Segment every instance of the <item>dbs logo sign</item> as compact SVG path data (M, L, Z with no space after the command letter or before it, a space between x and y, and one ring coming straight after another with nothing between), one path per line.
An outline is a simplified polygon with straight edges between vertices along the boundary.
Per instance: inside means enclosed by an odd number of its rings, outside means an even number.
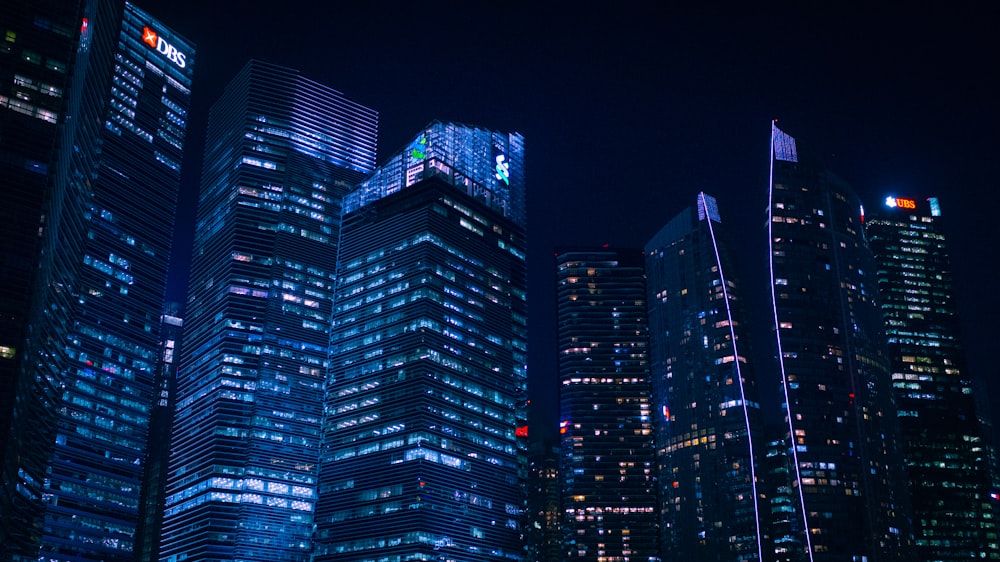
M143 27L143 41L152 48L156 50L165 56L181 68L186 67L186 55L180 52L173 46L161 37L154 31L148 27Z

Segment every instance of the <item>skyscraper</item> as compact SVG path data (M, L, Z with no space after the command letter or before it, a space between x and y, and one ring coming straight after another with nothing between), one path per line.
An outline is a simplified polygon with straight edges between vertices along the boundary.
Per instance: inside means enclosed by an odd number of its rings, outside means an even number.
M752 438L762 430L755 380L751 373L741 291L715 199L702 193L695 204L675 217L646 244L645 255L649 304L650 347L663 545L663 552L687 560L763 560L761 515L764 511L757 487L759 463Z
M0 163L0 177L4 178L6 198L0 209L0 239L5 243L0 261L0 464L0 559L16 550L18 545L35 544L41 527L28 522L40 506L29 498L38 496L38 492L20 489L19 438L11 433L19 384L23 395L31 392L30 377L20 377L24 361L32 290L39 257L40 230L43 223L43 206L48 193L48 180L59 124L63 117L69 80L69 70L80 24L80 6L78 2L11 0L0 6Z
M561 446L536 440L531 443L528 481L527 514L524 531L527 550L527 560L536 561L549 560L556 561L561 559L562 545L559 476L559 464L561 457Z
M844 181L815 165L800 160L795 140L773 126L772 148L768 230L774 326L796 488L805 530L803 536L808 560L903 560L910 544L909 516L881 315L877 300L876 263L864 237L860 199Z
M450 123L433 123L415 136L413 143L383 166L348 198L340 252L330 369L325 405L315 555L317 561L352 560L522 560L520 519L523 506L527 320L524 214L523 137Z
M557 352L560 386L560 419L561 453L560 471L564 560L659 560L659 552L647 337L646 291L641 250L590 248L556 251Z
M945 237L941 227L941 210L936 197L925 200L890 196L868 216L864 227L878 264L877 277L887 337L892 381L901 430L902 449L906 462L908 485L913 507L915 542L918 560L1000 559L1000 544L990 493L987 446L977 421L973 384L968 372L960 339L959 319Z
M239 72L210 111L184 333L186 354L181 358L160 559L291 561L309 559L319 455L320 423L343 194L374 168L377 113L287 68L252 60Z
M158 556L164 508L164 500L168 467L170 438L176 402L176 386L177 364L181 351L183 320L179 317L180 303L170 302L164 306L160 331L161 345L155 382L155 393L151 406L149 437L150 444L143 461L144 474L135 543L135 562L152 562L158 560Z
M194 46L130 3L104 0L85 4L67 96L65 126L50 172L51 189L46 202L39 266L33 296L23 377L13 421L20 495L41 508L41 558L58 559L131 560L156 363L159 352L159 317L164 295L194 61ZM31 528L35 523L23 521L17 525Z
M760 465L763 475L762 482L767 499L764 505L769 512L767 525L768 536L764 546L768 549L764 559L779 562L799 562L806 558L799 505L798 485L788 440L784 435L788 431L779 425L766 427L767 436L766 451Z

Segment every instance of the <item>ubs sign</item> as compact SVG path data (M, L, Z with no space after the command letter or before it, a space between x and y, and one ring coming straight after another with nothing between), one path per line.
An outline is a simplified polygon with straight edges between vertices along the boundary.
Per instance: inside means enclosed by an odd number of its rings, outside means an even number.
M186 67L186 55L178 50L161 37L154 31L148 27L143 27L143 41L150 46L165 56L181 68Z
M916 209L916 204L915 200L903 198L897 198L892 196L888 196L885 201L886 206L893 208L912 209Z

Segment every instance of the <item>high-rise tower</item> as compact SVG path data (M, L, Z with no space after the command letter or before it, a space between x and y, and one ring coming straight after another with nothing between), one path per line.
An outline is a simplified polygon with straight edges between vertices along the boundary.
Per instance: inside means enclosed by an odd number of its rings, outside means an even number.
M805 529L803 536L808 560L903 560L910 542L907 500L884 339L874 258L864 238L861 201L845 182L822 168L801 161L794 139L773 126L768 228L774 327L796 489Z
M652 420L647 341L646 291L641 250L593 249L566 249L556 253L556 290L561 452L560 471L564 560L659 560Z
M143 460L144 475L135 545L135 562L152 562L158 560L160 537L163 519L166 483L168 468L170 438L176 402L176 385L177 365L182 349L182 334L183 320L179 316L180 302L167 302L164 307L160 328L161 346L155 382L155 393L151 406L149 437L151 444Z
M520 520L523 506L527 320L524 208L523 137L450 123L434 123L418 134L404 152L396 155L349 197L341 241L329 380L325 405L315 552L316 561L363 560L522 560Z
M31 393L30 376L21 377L25 356L25 340L28 328L32 288L38 266L40 231L43 224L43 208L50 184L48 180L58 132L66 102L70 67L77 42L81 7L79 2L12 0L0 7L0 124L0 175L4 180L6 198L0 209L0 239L4 244L0 265L0 463L0 559L18 545L34 543L38 537L39 526L28 523L39 506L29 498L38 494L22 489L18 448L22 439L11 433L19 384L24 384L21 393Z
M916 560L1000 559L1000 544L990 493L987 444L978 425L973 387L961 345L958 312L945 238L941 226L941 213L937 198L922 200L890 196L868 216L864 227L877 261L878 285L887 336L892 382L901 430L901 444L906 463L908 484L913 507Z
M18 466L16 487L21 497L41 508L38 519L18 522L16 528L32 528L40 520L41 559L131 560L141 483L159 343L160 311L164 296L194 63L194 45L130 3L111 0L85 2L66 98L64 129L50 171L51 189L46 200L38 271L33 295L24 369L12 426ZM38 63L57 62L44 57Z
M759 461L755 454L753 435L762 433L759 402L750 366L742 297L715 199L702 193L696 205L679 214L646 244L645 256L649 304L650 341L663 551L687 560L764 560L760 512L765 511L757 488Z
M377 113L287 68L252 60L239 72L210 111L184 333L185 353L181 360L160 559L303 561L309 559L319 455L320 423L343 194L374 168Z

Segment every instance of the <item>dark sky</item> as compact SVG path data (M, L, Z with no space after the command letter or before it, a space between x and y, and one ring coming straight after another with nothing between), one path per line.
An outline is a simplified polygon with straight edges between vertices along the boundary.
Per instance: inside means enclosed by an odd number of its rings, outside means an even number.
M183 267L189 248L208 107L250 57L288 66L380 112L379 162L404 145L416 131L435 118L525 134L528 190L531 342L529 371L535 402L549 403L555 395L552 252L555 246L597 244L639 247L702 191L717 196L724 222L743 233L746 277L767 262L765 215L771 118L800 141L800 149L818 153L874 207L887 193L910 197L939 196L947 222L973 375L989 380L995 404L1000 402L1000 375L991 360L993 321L1000 313L1000 292L996 288L1000 203L996 174L1000 56L1000 18L987 15L986 3L911 4L906 9L821 7L731 11L710 1L708 8L663 8L663 2L350 2L205 0L136 0L137 4L198 45L175 263ZM768 345L764 329L757 345Z

